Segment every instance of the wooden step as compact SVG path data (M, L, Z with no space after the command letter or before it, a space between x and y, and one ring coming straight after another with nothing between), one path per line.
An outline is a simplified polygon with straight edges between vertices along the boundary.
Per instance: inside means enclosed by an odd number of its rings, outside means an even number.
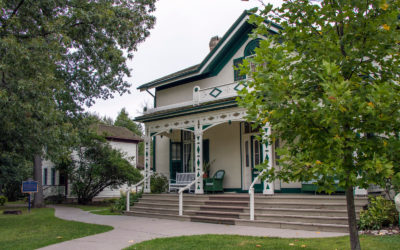
M311 216L297 215L275 214L255 214L255 220L260 221L271 221L290 222L313 223L324 224L328 224L347 225L348 223L347 217L343 217L321 216ZM243 212L240 216L241 219L249 219L249 214Z
M298 215L303 215L308 216L306 215L315 216L324 216L343 217L347 217L347 210L343 210L321 209L308 209L288 208L256 208L255 210L255 214L277 214ZM242 211L245 213L250 213L250 208L246 208Z
M192 210L188 210L184 211L185 216L186 215L195 216L216 217L221 218L226 218L239 219L240 217L240 213L234 212L228 212L214 211L210 211Z
M348 225L323 224L317 223L308 223L292 222L272 221L268 221L256 220L252 221L247 219L237 219L235 221L236 225L249 226L253 226L271 228L275 228L290 229L297 230L318 231L333 232L337 232L348 233Z
M239 201L221 200L209 200L204 202L205 205L222 206L236 206L247 207L249 206L249 202L247 201Z
M195 222L211 223L216 224L222 224L231 225L235 225L235 219L226 218L222 218L203 216L190 216L190 221Z
M341 210L346 210L346 204L338 203L325 203L321 202L317 203L297 202L285 202L269 201L267 201L262 202L255 202L255 208L288 208L309 209L320 209ZM356 211L360 210L363 206L359 205L356 204Z

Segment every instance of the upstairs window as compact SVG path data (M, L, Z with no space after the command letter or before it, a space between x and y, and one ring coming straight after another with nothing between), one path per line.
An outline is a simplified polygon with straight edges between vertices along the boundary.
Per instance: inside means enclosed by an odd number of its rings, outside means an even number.
M240 71L239 66L240 65L242 64L244 59L254 56L255 52L255 48L259 47L259 44L261 39L257 39L250 41L246 46L244 52L244 57L237 58L233 60L234 70L234 81L237 81L244 80L248 77L245 75L240 75ZM250 63L250 69L253 73L255 71L256 67L254 64Z

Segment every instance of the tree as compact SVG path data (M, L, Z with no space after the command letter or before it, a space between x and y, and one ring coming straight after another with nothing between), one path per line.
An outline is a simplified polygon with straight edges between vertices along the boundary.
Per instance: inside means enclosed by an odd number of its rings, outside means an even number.
M123 153L118 150L112 148L105 140L105 138L98 135L93 131L87 129L81 132L81 143L75 147L71 157L63 160L59 165L61 169L68 173L68 178L72 186L72 193L76 194L78 199L78 203L85 204L89 202L103 190L107 187L117 188L125 183L134 184L142 179L140 172L125 159Z
M139 123L134 122L130 117L129 119L129 114L126 110L125 108L122 108L117 117L114 123L115 126L118 126L127 128L135 134L139 136L142 136L143 134L143 128L141 124Z
M51 152L62 152L61 147L70 135L74 135L74 119L79 119L84 105L91 106L96 98L108 99L116 92L120 94L126 93L129 85L123 78L131 73L126 64L126 58L132 58L138 44L146 38L156 19L150 14L155 8L155 0L117 0L94 1L82 0L54 1L40 0L34 1L20 0L0 1L0 151L11 156L16 153L35 163L38 181L41 181L41 170L39 158Z
M0 193L4 194L7 197L8 201L14 201L22 196L21 189L21 183L26 180L31 175L32 171L32 166L31 162L25 160L17 155L11 156L8 154L2 154L0 157Z
M117 117L114 123L115 126L125 127L126 128L133 132L135 134L139 136L142 136L143 134L143 128L141 124L139 123L134 122L130 117L129 119L129 113L124 109L126 108L122 108ZM139 144L139 155L144 155L144 144L145 143L141 142Z
M367 188L371 184L384 185L384 181L400 174L398 154L400 120L399 51L399 1L363 1L350 1L326 0L315 3L305 0L284 2L281 7L273 9L271 5L267 5L259 14L251 17L250 21L257 25L254 36L264 36L254 56L243 63L243 73L251 75L247 86L241 92L240 105L248 109L248 121L255 121L257 126L270 125L272 132L268 139L271 144L278 139L284 142L277 151L280 156L280 170L273 168L267 172L266 178L299 181L317 180L319 188L328 192L335 191L335 180L339 180L339 186L345 188L347 205L351 249L360 249L356 220L353 191L355 187ZM273 24L264 20L272 21L282 27L275 36L266 29ZM395 152L397 156L390 155Z

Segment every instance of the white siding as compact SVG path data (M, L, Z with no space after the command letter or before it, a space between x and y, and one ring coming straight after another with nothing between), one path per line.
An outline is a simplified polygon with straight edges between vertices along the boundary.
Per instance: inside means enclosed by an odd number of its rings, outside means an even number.
M217 76L212 77L188 83L174 87L162 90L156 92L156 103L157 107L159 107L178 103L190 101L193 99L193 90L194 86L198 86L202 89L204 88L216 86L233 82L234 80L233 59L243 57L244 53L244 49L249 41L252 41L249 39L234 55L222 69Z

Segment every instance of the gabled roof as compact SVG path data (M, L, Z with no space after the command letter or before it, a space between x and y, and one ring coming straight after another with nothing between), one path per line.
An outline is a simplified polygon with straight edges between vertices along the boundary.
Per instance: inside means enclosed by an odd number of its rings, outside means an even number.
M214 49L210 51L203 61L199 64L187 68L165 76L139 86L138 89L142 91L157 87L165 87L178 85L193 81L215 76L230 59L233 55L243 44L246 41L254 26L248 23L248 19L251 14L249 11L244 11L241 15L223 36ZM271 27L270 31L276 34L281 27L271 22Z
M143 139L135 134L131 131L125 127L113 126L102 124L97 124L96 126L95 124L95 129L98 134L101 135L105 136L106 139L111 140L117 140L137 143L143 141Z

